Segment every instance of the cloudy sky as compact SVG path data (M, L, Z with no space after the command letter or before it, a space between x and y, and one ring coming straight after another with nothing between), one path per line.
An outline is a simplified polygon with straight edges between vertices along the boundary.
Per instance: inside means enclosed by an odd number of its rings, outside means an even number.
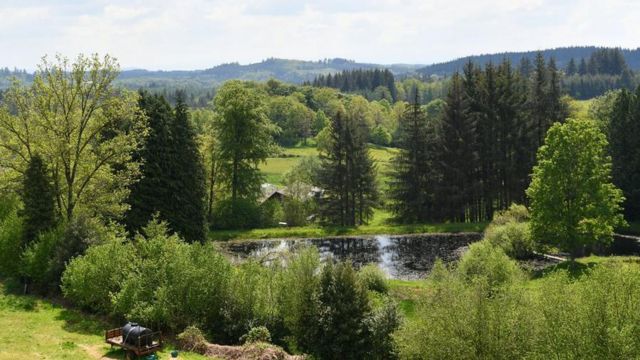
M635 48L640 46L640 0L332 0L316 1L292 0L45 0L0 0L0 66L33 69L42 55L60 53L71 57L78 53L107 52L117 57L124 68L171 69L201 69L225 62L251 63L272 57L312 60L337 57L377 63L415 63L428 64L468 55L504 51L531 50L570 45L597 45Z

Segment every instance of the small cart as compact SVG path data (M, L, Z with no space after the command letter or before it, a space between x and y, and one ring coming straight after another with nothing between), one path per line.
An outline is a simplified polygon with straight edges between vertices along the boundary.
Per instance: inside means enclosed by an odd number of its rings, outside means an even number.
M105 341L113 347L121 347L125 352L125 358L128 360L136 359L140 357L152 354L160 350L163 346L162 334L160 331L141 336L137 340L136 344L125 343L123 336L123 331L121 327L105 331Z

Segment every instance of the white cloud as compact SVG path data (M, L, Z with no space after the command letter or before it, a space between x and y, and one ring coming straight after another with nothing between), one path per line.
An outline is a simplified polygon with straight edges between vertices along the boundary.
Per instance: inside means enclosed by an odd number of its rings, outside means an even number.
M347 1L343 0L308 1L296 0L157 0L29 1L19 2L11 0L10 6L0 5L1 53L0 66L33 67L44 53L60 52L72 56L79 52L108 52L119 58L123 67L136 66L150 68L203 68L230 61L253 62L272 56L305 59L344 57L363 61L385 63L399 62L430 63L470 54L588 44L637 47L637 20L640 13L640 2L625 0L571 0L567 1L537 0L382 0Z

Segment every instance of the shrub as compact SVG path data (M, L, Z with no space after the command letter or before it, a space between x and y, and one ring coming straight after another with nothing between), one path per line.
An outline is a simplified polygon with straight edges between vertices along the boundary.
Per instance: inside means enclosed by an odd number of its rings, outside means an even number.
M387 293L388 289L388 286L385 275L379 267L375 264L368 264L360 269L358 272L358 280L366 289L380 293Z
M137 265L137 259L133 244L122 238L117 238L108 243L91 247L84 256L72 259L64 272L61 282L62 291L65 297L83 307L106 314L110 313L112 307L111 297L120 291L122 282L132 273Z
M528 223L524 222L508 222L502 225L489 225L485 231L484 240L497 247L500 247L510 257L518 259L524 259L529 257L533 254L534 248L534 244L530 232Z
M496 212L493 216L491 224L494 225L503 225L512 222L517 222L519 223L528 221L530 219L530 215L528 209L523 205L512 203L508 209Z
M251 328L247 334L243 335L240 339L241 342L246 344L258 342L262 342L271 343L271 335L269 331L265 326L261 326Z
M392 336L393 333L398 329L401 324L402 320L398 311L397 303L385 297L383 304L372 312L367 319L368 332L370 335L370 352L367 358L376 359L392 359L397 357L397 346Z
M200 329L194 326L189 326L181 333L177 337L178 342L181 349L187 351L194 352L202 354L206 353L207 347L207 342L205 337Z
M457 270L460 276L467 282L471 283L479 279L484 279L490 288L494 288L503 285L512 283L523 276L516 263L507 256L503 250L486 241L481 241L470 245L469 249L459 261Z
M285 220L285 214L283 208L283 204L279 200L274 199L266 201L260 205L260 216L259 227L274 227L278 226L280 222Z
M529 215L527 208L522 205L512 204L507 210L499 211L495 213L492 221L485 230L484 239L493 245L499 247L508 255L513 258L520 259L524 259L530 257L534 251L534 243L531 234L528 221Z
M261 214L258 205L254 202L249 200L241 199L236 200L235 203L230 199L221 199L216 202L214 208L213 222L212 227L219 229L233 229L257 227L260 223Z
M23 249L23 221L18 215L17 209L15 207L11 210L4 210L5 213L2 220L0 220L0 276L17 278L21 276L22 269L21 260Z

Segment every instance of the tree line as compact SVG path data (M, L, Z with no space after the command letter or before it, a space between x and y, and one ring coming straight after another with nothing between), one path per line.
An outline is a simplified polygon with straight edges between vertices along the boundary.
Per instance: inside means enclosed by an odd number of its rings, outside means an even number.
M400 154L394 162L393 179L390 185L393 207L398 218L408 221L482 221L490 219L495 210L506 208L512 202L523 203L537 149L542 143L547 130L553 123L565 120L568 112L567 105L561 94L559 73L552 59L547 63L540 53L535 62L530 79L523 76L507 60L496 66L490 63L482 69L471 63L466 64L463 74L454 73L441 117L429 119L418 105L417 98L405 112L400 124L401 129Z

